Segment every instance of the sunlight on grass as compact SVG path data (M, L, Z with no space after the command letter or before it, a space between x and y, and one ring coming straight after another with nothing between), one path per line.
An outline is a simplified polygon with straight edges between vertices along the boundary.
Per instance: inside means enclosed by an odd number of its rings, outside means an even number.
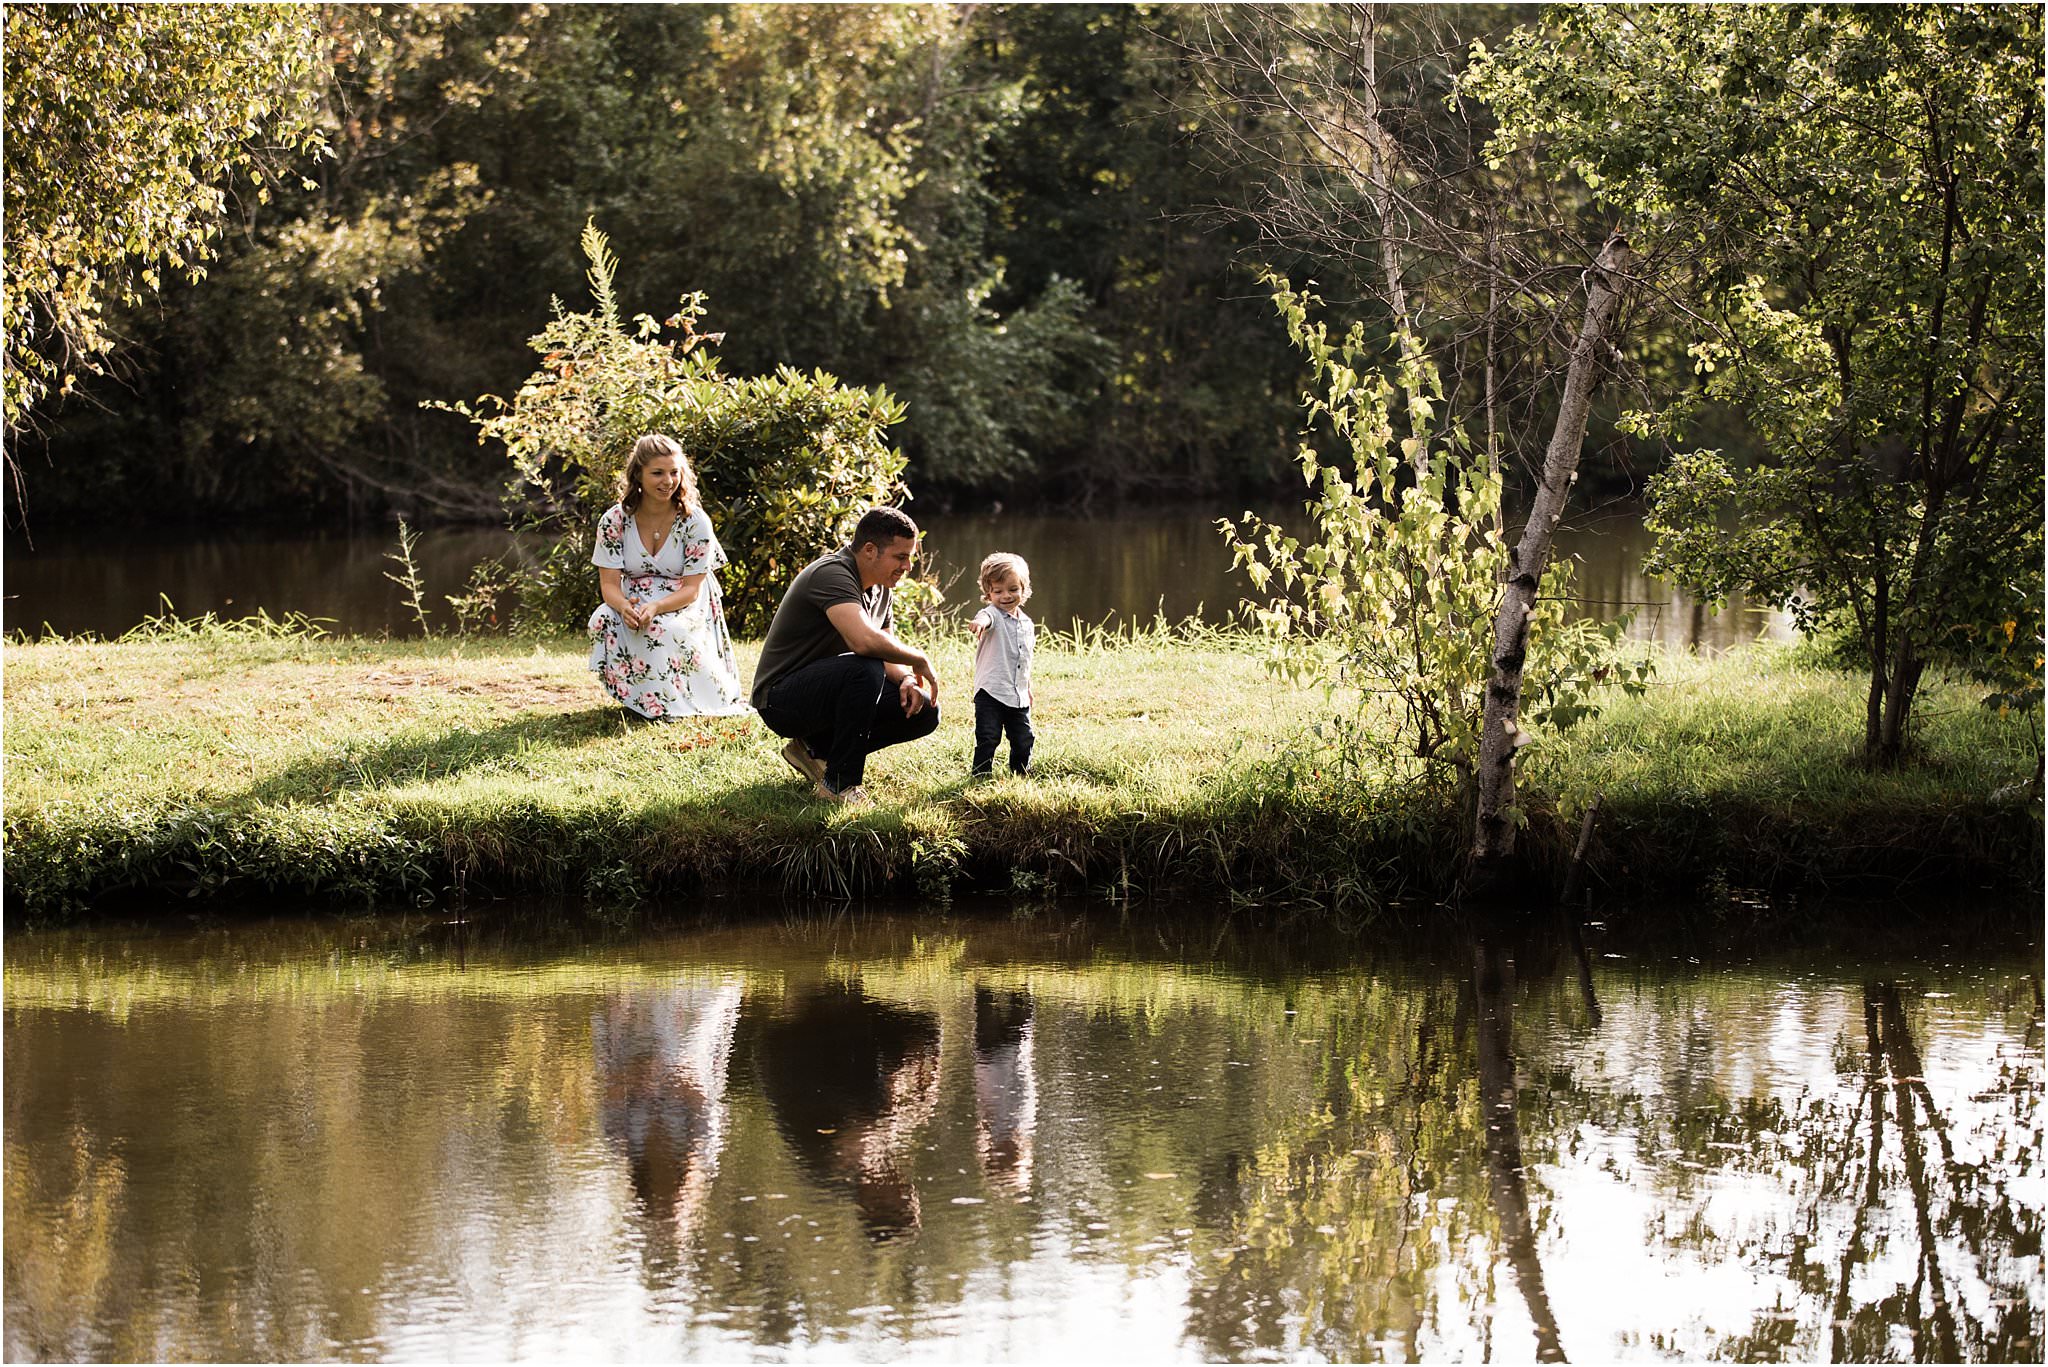
M375 641L221 625L112 642L15 640L6 647L8 877L17 905L53 911L123 888L295 888L330 898L538 889L632 894L677 883L745 879L843 896L895 887L941 897L959 879L1026 879L1110 895L1189 883L1347 901L1367 910L1393 896L1438 888L1463 847L1455 797L1421 790L1388 770L1347 771L1310 741L1330 702L1270 680L1255 643L1231 632L1189 627L1049 635L1039 653L1035 776L970 782L969 643L948 638L932 649L946 692L937 736L870 759L871 810L849 813L815 803L778 755L780 740L753 718L631 723L598 692L575 640ZM1667 651L1645 697L1606 696L1604 715L1524 752L1521 778L1536 865L1559 857L1586 802L1601 794L1607 852L1617 877L1684 880L1827 864L1826 847L1927 841L1941 858L1965 854L1998 870L2039 844L2037 719L1997 716L1961 685L1930 684L1923 705L1922 762L1890 774L1860 764L1861 680L1816 666L1798 649L1760 645L1709 660ZM740 645L745 676L759 647Z

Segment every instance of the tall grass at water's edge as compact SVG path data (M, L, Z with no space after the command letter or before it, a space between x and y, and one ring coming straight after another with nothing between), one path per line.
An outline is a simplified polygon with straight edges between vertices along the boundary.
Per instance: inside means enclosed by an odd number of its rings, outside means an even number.
M805 895L901 892L941 898L958 887L1131 896L1176 889L1322 904L1351 915L1442 892L1463 847L1465 813L1383 768L1345 771L1307 743L1328 702L1269 679L1254 642L1226 630L1171 628L1047 637L1037 657L1037 776L969 784L971 663L964 635L933 648L946 690L939 734L870 759L871 809L848 813L814 802L777 755L780 742L755 720L632 723L597 690L573 641L401 641L323 636L315 627L165 622L116 642L15 639L6 646L6 892L10 910L43 920L114 900L212 893L358 902L538 891L582 893L604 906L709 883L766 885ZM1870 892L2039 886L2038 717L1997 716L1964 685L1928 687L1915 765L1874 773L1858 762L1863 684L1784 648L1756 647L1712 660L1665 653L1646 697L1609 696L1603 716L1523 754L1524 843L1537 883L1561 877L1586 802L1604 804L1588 864L1596 888L1623 895L1715 892L1726 887ZM758 647L740 646L743 678Z

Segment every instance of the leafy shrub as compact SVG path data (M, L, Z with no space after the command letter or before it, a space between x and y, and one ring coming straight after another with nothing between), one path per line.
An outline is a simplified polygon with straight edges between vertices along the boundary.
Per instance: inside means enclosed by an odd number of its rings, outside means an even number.
M1340 708L1331 723L1340 759L1349 764L1370 751L1390 765L1413 759L1423 780L1470 782L1478 757L1485 688L1491 673L1494 623L1509 560L1501 515L1502 475L1456 423L1440 434L1434 408L1443 398L1439 374L1420 346L1404 336L1389 374L1376 367L1360 323L1334 341L1327 324L1310 318L1318 299L1267 276L1291 339L1313 365L1319 391L1304 395L1309 418L1326 418L1348 458L1329 462L1308 442L1299 447L1296 463L1311 494L1306 507L1313 530L1304 538L1254 516L1218 525L1259 598L1245 601L1250 619L1269 643L1271 670L1289 681L1319 683ZM1596 712L1594 690L1609 681L1639 692L1648 671L1647 659L1625 664L1618 655L1624 624L1567 620L1570 562L1554 560L1545 570L1532 620L1524 676L1525 720L1537 730L1561 731Z
M531 527L550 533L554 543L521 586L521 616L556 626L578 626L597 602L596 575L588 560L596 516L616 500L626 460L637 437L653 431L673 436L687 453L707 512L732 561L719 575L730 624L739 635L762 634L784 589L804 563L847 540L864 510L908 498L900 479L905 457L886 440L905 409L884 390L845 386L829 374L783 367L770 375L742 379L722 375L710 348L723 338L697 330L704 311L702 295L686 295L665 322L642 314L623 324L613 286L617 265L604 235L591 224L582 239L595 307L570 313L556 300L553 319L529 343L543 361L510 401L486 395L476 404L435 405L469 416L483 441L502 441L516 469L509 500L530 510Z

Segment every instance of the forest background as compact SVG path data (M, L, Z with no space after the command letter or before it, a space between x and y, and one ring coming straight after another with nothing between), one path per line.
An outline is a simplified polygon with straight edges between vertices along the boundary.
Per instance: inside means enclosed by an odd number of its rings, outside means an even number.
M581 230L592 220L611 238L628 313L701 290L726 374L821 368L853 386L885 386L908 410L895 430L920 514L1001 504L1072 507L1164 498L1254 500L1301 488L1294 461L1307 370L1259 272L1314 282L1336 320L1383 317L1376 256L1326 231L1295 233L1274 206L1301 192L1296 120L1229 92L1244 76L1229 6L333 6L274 10L240 39L239 64L184 61L174 89L144 89L120 62L72 72L68 108L147 108L150 98L271 112L226 189L221 233L93 303L111 350L82 358L68 395L59 370L13 430L8 525L36 532L124 514L162 524L358 525L396 513L418 521L501 521L506 464L460 416L422 404L516 391L553 298L585 305ZM1498 44L1534 7L1478 5L1387 9L1381 72L1407 136L1478 148L1492 132L1485 109L1448 98L1474 41ZM1662 444L1615 430L1632 386L1611 384L1593 418L1580 489L1631 492L1666 459ZM1511 494L1537 460L1557 370L1530 366L1498 393ZM1634 391L1685 389L1695 364L1671 333L1637 327L1622 345ZM1498 194L1557 200L1561 189L1533 158L1497 167ZM1753 440L1735 414L1697 414L1689 438L1739 451ZM1594 244L1606 230L1592 196L1564 190ZM1453 371L1453 403L1471 408L1479 379ZM1552 318L1533 316L1522 344L1540 352ZM1425 293L1436 269L1424 258L1410 269Z

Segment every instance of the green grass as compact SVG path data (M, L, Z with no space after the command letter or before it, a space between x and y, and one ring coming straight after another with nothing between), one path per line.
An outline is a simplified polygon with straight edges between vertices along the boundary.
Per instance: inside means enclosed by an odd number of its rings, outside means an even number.
M1612 883L1639 877L1660 885L1669 866L1693 886L1966 892L1981 888L2034 888L2041 878L2040 715L2007 715L1981 705L1982 688L1930 679L1921 692L1913 762L1892 771L1872 771L1861 762L1866 681L1816 663L1803 649L1757 646L1710 659L1666 652L1646 697L1610 699L1600 719L1527 756L1524 782L1570 814L1600 792L1603 870Z
M940 898L959 887L1136 895L1171 889L1317 902L1359 915L1394 899L1440 894L1463 846L1458 805L1377 770L1341 780L1305 739L1327 704L1267 678L1256 645L1228 632L1165 629L1045 641L1037 658L1036 777L969 783L971 665L964 635L934 649L947 704L938 735L870 759L871 810L849 813L813 801L778 755L780 740L750 719L632 724L598 692L575 641L387 641L207 622L165 624L121 642L16 640L5 647L7 896L11 908L42 920L125 898L163 906L165 894L285 894L338 903L569 891L606 906L705 882L841 895L896 891ZM1861 684L1784 649L1756 648L1709 661L1668 654L1646 698L1610 697L1603 717L1524 754L1525 846L1539 875L1558 876L1586 801L1604 795L1592 872L1619 895L1762 888L2031 887L2041 869L2036 718L1997 717L1960 686L1931 685L1922 705L1921 762L1892 774L1859 766ZM745 678L757 647L740 646Z

